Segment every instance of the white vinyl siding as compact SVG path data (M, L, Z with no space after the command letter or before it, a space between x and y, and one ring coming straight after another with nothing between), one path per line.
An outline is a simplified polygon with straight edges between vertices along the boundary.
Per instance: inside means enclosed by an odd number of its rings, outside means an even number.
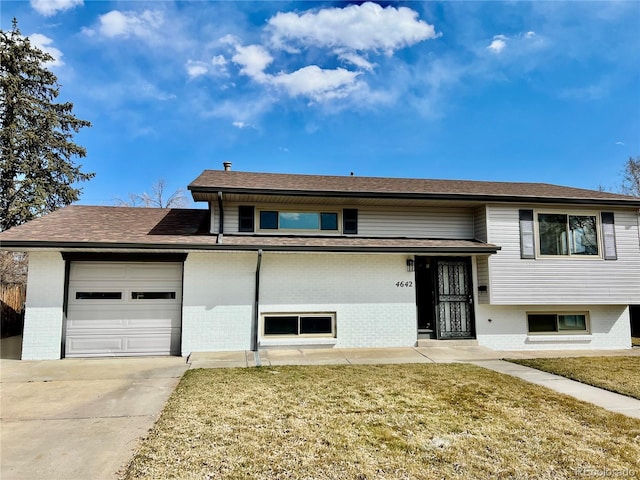
M474 210L470 209L440 208L421 208L413 207L401 208L379 207L366 207L345 205L345 208L358 208L358 236L369 237L405 237L447 239L473 239L475 235L474 228ZM238 233L238 204L229 202L224 205L224 225L225 233L230 234ZM256 212L260 210L292 210L292 204L255 204ZM339 226L342 222L342 208L337 208L333 205L318 207L310 207L315 211L339 211ZM338 232L327 230L310 234L334 235L340 233L341 227ZM212 232L217 233L218 227L217 220L212 226ZM295 232L302 235L306 232Z
M569 301L576 304L629 304L640 303L640 246L638 242L638 223L636 210L612 209L615 213L615 229L618 257L618 261L606 261L601 258L574 258L568 257L538 258L534 260L520 260L519 208L534 208L530 205L514 206L491 205L488 210L489 227L488 242L503 247L498 253L489 257L489 272L491 280L490 304L565 304ZM591 207L583 212L593 212L595 208ZM581 211L573 206L572 213ZM563 208L557 205L554 209Z
M478 207L474 212L474 239L483 242L487 243L487 211L486 206Z

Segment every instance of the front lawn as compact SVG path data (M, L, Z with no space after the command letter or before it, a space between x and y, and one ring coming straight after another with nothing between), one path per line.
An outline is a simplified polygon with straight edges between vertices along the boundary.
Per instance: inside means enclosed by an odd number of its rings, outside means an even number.
M509 360L516 363L559 375L584 383L640 399L640 357L581 357L561 358L527 359Z
M622 472L640 474L640 421L614 414L540 387L472 365L452 364L274 367L235 369L192 370L187 372L166 405L161 416L124 473L125 479L207 479L222 478L245 479L412 479L457 478L567 479L584 476L585 472Z

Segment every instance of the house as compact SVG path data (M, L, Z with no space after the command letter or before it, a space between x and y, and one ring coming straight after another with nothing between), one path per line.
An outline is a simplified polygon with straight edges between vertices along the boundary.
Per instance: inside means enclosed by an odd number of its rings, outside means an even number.
M150 209L72 205L0 234L1 248L29 251L29 273L22 359L51 359L76 356L183 355L203 351L245 350L274 347L408 347L428 339L444 342L453 339L475 339L481 345L498 350L630 348L630 313L640 305L640 199L616 194L544 184L275 174L232 171L226 162L224 170L206 170L187 187L207 209Z

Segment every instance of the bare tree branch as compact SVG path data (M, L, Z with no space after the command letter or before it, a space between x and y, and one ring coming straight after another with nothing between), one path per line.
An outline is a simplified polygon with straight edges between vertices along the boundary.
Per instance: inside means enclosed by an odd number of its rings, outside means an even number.
M640 156L635 157L637 158L630 157L625 165L622 188L622 193L640 197Z
M115 198L115 206L128 207L163 208L185 208L188 204L188 200L184 193L184 190L180 188L175 191L166 199L166 182L163 178L159 178L152 186L152 194L145 192L139 194L129 193L128 199Z

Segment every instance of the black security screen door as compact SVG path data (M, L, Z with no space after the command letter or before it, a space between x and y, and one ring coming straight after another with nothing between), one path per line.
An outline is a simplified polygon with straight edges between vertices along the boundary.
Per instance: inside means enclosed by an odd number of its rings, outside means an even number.
M475 338L471 273L470 258L436 259L437 273L437 293L436 298L437 334L438 339L462 339Z

